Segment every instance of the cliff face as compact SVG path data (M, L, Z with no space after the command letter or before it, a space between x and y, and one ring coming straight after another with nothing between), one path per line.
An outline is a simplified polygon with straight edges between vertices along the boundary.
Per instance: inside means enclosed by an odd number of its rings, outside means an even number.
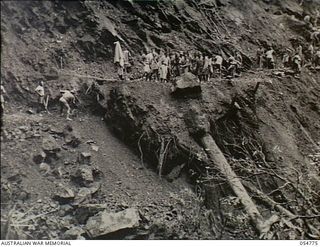
M124 47L128 48L134 56L139 55L145 47L167 48L179 50L196 50L212 53L222 51L225 57L238 49L244 56L246 64L250 66L258 45L273 45L279 55L290 45L290 38L297 37L304 40L309 38L301 21L305 14L314 14L316 3L305 2L301 7L296 1L248 1L244 3L236 1L182 1L155 1L131 3L127 1L63 1L51 2L5 1L1 3L2 15L1 19L2 45L2 77L4 81L11 81L19 83L11 83L20 93L20 97L30 97L28 93L24 93L35 81L42 78L52 83L52 88L58 83L63 83L60 75L63 71L70 74L75 71L92 75L113 75L110 62L113 55L113 41L121 40Z
M277 68L281 67L281 58L286 48L294 49L299 43L306 50L310 41L311 30L302 19L309 14L314 22L319 1L288 1L186 0L170 1L1 1L1 79L7 92L1 146L1 182L3 217L8 220L11 205L17 204L15 221L20 221L18 212L27 212L26 203L32 204L40 212L48 213L47 203L53 203L56 212L45 217L51 222L48 226L38 218L36 228L8 228L8 237L27 238L37 232L36 238L91 238L86 232L81 232L78 226L85 223L92 216L103 210L117 212L129 207L140 209L140 226L132 232L99 236L103 238L167 239L255 239L259 237L242 205L208 155L195 131L193 116L194 109L205 117L196 120L208 122L208 131L232 168L240 179L265 220L275 215L279 218L272 224L267 237L283 239L317 239L319 224L319 192L320 88L319 71L303 67L299 79L291 76L279 77L270 70L257 70L255 58L257 48L272 45L275 51ZM114 43L117 39L133 56L132 78L138 77L142 67L139 57L144 49L153 47L179 51L195 50L211 54L218 52L226 58L238 50L243 56L245 70L240 77L232 80L214 78L209 82L202 85L201 97L175 98L171 96L171 85L139 80L119 82L113 64ZM78 152L87 152L89 147L93 153L92 158L96 167L92 169L95 181L101 185L100 189L86 196L82 204L71 202L62 205L53 201L58 183L67 184L81 200L85 185L77 183L75 171L79 168ZM58 116L57 101L61 87L78 89L81 102L70 124ZM53 115L26 114L25 110L35 106L36 97L33 91L40 79L44 81L52 99L49 104ZM49 134L54 137L61 150L57 156L37 161ZM99 84L100 101L85 93L86 87L95 81ZM97 115L105 115L106 128ZM81 145L72 146L78 138ZM70 230L69 235L64 235L65 229Z

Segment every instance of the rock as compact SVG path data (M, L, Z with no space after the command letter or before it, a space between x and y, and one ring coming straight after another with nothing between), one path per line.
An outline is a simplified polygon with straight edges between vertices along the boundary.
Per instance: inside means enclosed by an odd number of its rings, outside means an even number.
M116 232L120 230L126 230L133 229L139 226L139 222L140 218L139 214L137 210L133 208L128 209L124 210L117 213L113 213L106 211L101 212L94 216L89 218L85 227L88 234L91 238L102 236Z
M52 134L56 134L60 136L64 136L64 129L59 126L58 127L52 126L51 128L50 126L49 132Z
M60 158L58 154L58 153L61 149L59 145L55 139L50 135L48 136L43 138L42 144L42 148L44 151L46 155L45 162L50 164L52 161L53 160L57 160Z
M65 140L66 144L74 148L78 147L81 143L81 138L79 134L73 132L71 133L70 133L65 136Z
M86 187L82 187L78 192L75 198L75 200L73 204L76 205L77 205L83 202L87 199L90 199L92 193L90 189Z
M99 150L99 146L92 144L91 146L92 150L97 152Z
M87 165L83 165L78 169L73 177L76 182L81 185L87 186L93 182L94 180L93 175L93 171L91 167Z
M40 171L45 173L45 174L49 173L51 169L49 165L46 163L41 163L39 166Z
M281 71L273 71L272 74L279 77L284 77L285 76L285 72Z
M73 131L73 127L70 125L66 125L64 128L64 133L66 134Z
M97 192L101 187L101 183L99 182L96 182L92 183L92 184L89 188L91 192L91 194L93 194Z
M43 138L42 143L42 149L47 153L55 153L59 151L60 151L60 147L59 145L54 138L50 135L48 136Z
M46 155L42 150L40 154L38 154L34 155L33 160L36 164L40 164L45 160L46 156Z
M194 105L191 106L189 111L187 112L186 113L185 117L185 121L188 127L189 131L191 135L197 137L195 138L201 137L210 131L210 124L205 114L203 114L198 106L194 104Z
M73 147L74 148L78 147L81 143L81 138L80 134L73 130L73 127L70 125L66 125L64 128L63 133L65 141L66 144Z
M86 141L87 144L91 144L95 143L95 141L90 139L91 140Z
M185 163L184 163L181 165L177 166L172 169L172 170L166 177L169 182L171 182L179 177L180 174L185 165Z
M28 126L19 126L21 127L17 128L23 132L27 132L29 130Z
M78 193L75 199L75 200L74 204L77 205L80 203L81 203L87 199L90 199L94 193L95 193L100 189L101 185L99 182L95 182L94 184L93 182L89 188L85 187L81 188Z
M92 157L91 153L87 152L83 152L79 154L78 158L78 162L81 164L90 164L91 160L91 155Z
M80 224L84 224L87 222L88 218L93 216L98 213L107 209L109 205L105 204L86 204L80 203L82 204L77 205L77 208L75 212L75 216L77 220Z
M71 214L74 210L73 206L69 205L70 204L66 204L61 206L60 207L59 215L62 217L68 214Z
M59 78L59 74L57 69L53 68L50 68L44 76L46 80L55 80Z
M29 108L26 112L29 114L34 114L34 111L30 109Z
M56 194L54 195L53 199L57 200L58 201L63 204L65 204L69 202L74 199L75 195L72 189L67 187L66 185L59 184L58 186L58 190Z
M201 93L201 88L200 83L197 77L188 71L187 73L185 73L181 76L177 77L173 84L172 90L171 94L177 97L190 96L199 96Z
M78 227L72 227L71 229L67 230L64 234L64 239L69 240L79 239L83 239L83 237L81 235L85 233L85 232L82 228Z
M30 193L26 191L21 191L18 195L18 200L24 201L28 199L30 195Z

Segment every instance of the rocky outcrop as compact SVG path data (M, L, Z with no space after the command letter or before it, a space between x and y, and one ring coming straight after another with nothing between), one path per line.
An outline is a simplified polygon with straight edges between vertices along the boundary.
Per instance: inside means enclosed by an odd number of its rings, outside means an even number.
M109 234L115 233L121 230L127 230L133 229L139 226L139 222L140 218L139 214L137 210L132 208L127 209L116 213L111 213L107 211L101 212L94 216L89 218L85 227L87 232L91 238L101 237L103 236L108 237Z
M199 97L201 93L201 87L199 79L196 76L189 72L188 72L186 73L185 73L181 76L176 78L173 84L172 90L171 94L175 96L176 97Z

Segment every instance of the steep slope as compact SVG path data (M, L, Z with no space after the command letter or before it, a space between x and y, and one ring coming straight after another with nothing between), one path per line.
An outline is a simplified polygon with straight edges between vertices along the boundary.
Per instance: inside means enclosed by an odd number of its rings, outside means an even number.
M260 238L243 207L215 166L200 140L198 124L193 121L193 112L204 116L196 119L208 124L208 131L242 182L265 219L276 214L279 220L270 226L271 239L310 239L319 238L319 175L320 81L319 72L303 68L300 78L275 76L271 71L255 70L255 54L258 47L272 45L276 51L278 68L285 48L293 48L300 43L306 49L310 36L310 30L302 19L307 13L314 18L319 1L305 1L302 6L296 0L278 1L263 1L211 0L207 1L177 0L166 1L1 1L1 80L7 92L1 141L1 194L3 226L1 238L37 238L42 239L91 238L84 229L88 219L102 211L121 212L129 207L139 209L140 224L137 229L101 235L105 239L254 239ZM178 51L195 50L210 54L221 52L224 58L239 50L244 57L245 71L239 79L229 80L215 78L202 86L201 98L175 98L170 95L172 85L134 80L123 82L117 81L113 61L113 43L118 40L133 56L132 78L140 78L142 65L139 57L143 49L153 47ZM80 101L70 123L59 115L57 100L61 88L76 88ZM44 80L52 98L48 106L52 115L34 113L36 96L33 92L39 80ZM85 90L94 81L98 82L103 101L97 102L94 95L85 95ZM90 151L90 162L84 162L81 153ZM89 177L81 175L83 164ZM61 193L61 187L70 189ZM255 90L258 81L261 85Z

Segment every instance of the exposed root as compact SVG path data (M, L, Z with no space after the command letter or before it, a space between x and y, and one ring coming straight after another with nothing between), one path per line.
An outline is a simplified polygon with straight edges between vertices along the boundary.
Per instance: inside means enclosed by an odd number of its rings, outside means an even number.
M138 142L138 146L140 154L140 158L142 167L144 168L145 167L144 164L143 150L142 150L141 146L140 142L141 144L141 140L145 133L144 131L139 138Z
M165 159L167 154L168 148L172 140L173 139L168 139L170 140L166 143L165 144L165 139L164 139L161 137L160 136L161 142L160 150L159 152L158 169L158 174L161 179L163 167Z

